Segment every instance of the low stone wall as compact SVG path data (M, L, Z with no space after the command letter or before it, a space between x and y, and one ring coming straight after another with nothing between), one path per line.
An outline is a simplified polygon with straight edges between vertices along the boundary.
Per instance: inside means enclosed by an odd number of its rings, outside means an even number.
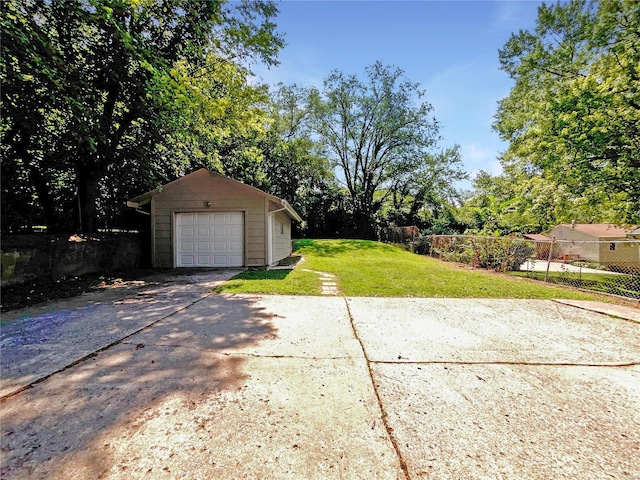
M1 237L1 282L3 287L38 280L55 280L65 277L135 268L139 267L142 259L141 238L138 234L55 235L35 235L9 235Z

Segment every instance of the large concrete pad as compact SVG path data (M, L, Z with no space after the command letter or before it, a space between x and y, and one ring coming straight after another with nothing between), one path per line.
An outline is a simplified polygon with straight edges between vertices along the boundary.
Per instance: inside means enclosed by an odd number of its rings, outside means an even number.
M117 289L85 295L75 298L3 314L0 335L1 362L0 397L8 395L75 362L80 359L125 337L206 297L211 288L238 274L239 270L220 270L183 278L180 284L161 284L150 286L142 281L140 288L126 289Z
M2 413L2 478L84 479L89 478L312 478L404 478L400 462L388 437L363 354L351 330L345 302L337 298L265 297L213 295L92 357L1 403Z
M547 301L502 300L372 299L355 298L348 301L355 328L369 359L378 394L395 441L408 468L410 478L494 478L505 479L594 478L640 479L640 327L637 323Z
M613 369L609 367L591 367L492 365L374 364L372 368L380 397L402 455L409 469L410 478L457 479L634 479L640 478L640 368Z
M289 296L213 295L164 320L151 330L143 332L135 338L142 343L151 342L169 345L180 345L223 353L258 356L314 358L363 358L362 348L353 334L344 298ZM189 322L189 328L185 328L185 322Z
M373 361L430 362L480 362L578 364L620 364L640 361L640 326L635 323L545 300L433 299L349 298L348 303L358 333L364 344L369 359Z
M123 308L124 314L157 319L148 327L0 402L0 477L10 479L34 478L71 479L100 478L202 479L219 478L407 478L483 478L510 479L587 478L640 479L640 324L549 301L428 299L391 299L214 295L179 284L169 293L156 288L145 302L136 303L137 296L127 298L132 308ZM160 302L164 295L200 295L190 304L163 317ZM46 351L31 360L46 362L51 358ZM91 309L77 318L94 319ZM101 334L85 327L83 335Z

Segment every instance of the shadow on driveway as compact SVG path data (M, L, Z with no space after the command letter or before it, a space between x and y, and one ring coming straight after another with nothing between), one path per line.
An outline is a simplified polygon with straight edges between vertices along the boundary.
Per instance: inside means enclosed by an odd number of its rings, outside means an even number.
M276 336L272 315L255 306L251 298L211 296L201 301L195 315L182 312L164 319L130 338L78 364L64 376L56 376L2 403L2 459L0 473L1 478L31 477L64 478L99 478L112 464L109 444L96 445L100 438L107 438L111 430L134 431L155 417L166 420L166 437L172 437L175 425L171 418L174 411L193 408L211 393L237 388L247 376L243 369L246 358L215 353L222 348L241 348ZM201 418L202 428L215 419ZM126 476L127 465L121 465L121 473ZM131 461L135 460L136 452L131 452ZM64 454L66 461L58 461Z

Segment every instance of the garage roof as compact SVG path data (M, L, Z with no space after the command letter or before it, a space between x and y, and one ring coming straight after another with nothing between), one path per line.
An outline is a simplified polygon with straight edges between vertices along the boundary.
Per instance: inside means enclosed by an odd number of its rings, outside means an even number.
M197 175L207 175L216 176L239 185L243 188L250 189L250 191L259 193L265 196L271 201L280 206L289 216L297 221L303 220L288 202L275 196L256 188L215 172L210 171L204 168L202 168L176 180L140 195L131 199L126 202L128 207L137 209L151 202L152 197L162 192L163 190L185 182L191 177Z

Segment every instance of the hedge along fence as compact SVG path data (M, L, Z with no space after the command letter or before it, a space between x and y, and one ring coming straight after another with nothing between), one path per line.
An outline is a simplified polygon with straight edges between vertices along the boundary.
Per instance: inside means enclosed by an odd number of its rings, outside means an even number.
M142 240L139 234L122 234L68 235L46 235L42 234L1 236L1 281L3 287L35 281L57 280L66 277L78 276L86 274L125 270L140 267L142 259Z
M518 270L530 257L535 255L535 244L529 241L505 237L493 237L450 235L434 235L420 238L415 244L414 249L417 253L427 254L433 257L455 262L468 264L480 268L484 268L502 272Z
M476 267L490 269L528 278L621 296L627 298L640 299L640 240L588 241L576 241L558 240L551 242L539 242L509 237L489 237L458 235L435 235L420 237L409 243L413 252L448 261L468 264Z

